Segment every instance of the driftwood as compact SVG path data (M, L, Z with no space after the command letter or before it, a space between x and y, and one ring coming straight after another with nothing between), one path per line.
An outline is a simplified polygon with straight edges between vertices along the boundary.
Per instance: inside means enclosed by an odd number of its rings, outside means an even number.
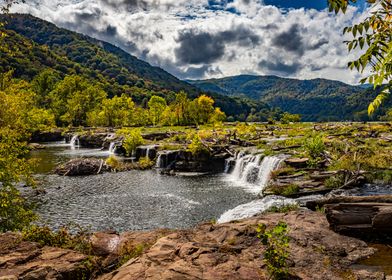
M64 164L61 165L54 170L54 173L63 176L78 176L93 175L101 173L112 170L102 159L86 158L80 158L78 159L73 159Z
M327 219L331 227L334 231L352 236L355 236L367 238L382 238L391 237L392 229L392 203L366 202L361 202L359 203L347 203L331 204L325 205Z

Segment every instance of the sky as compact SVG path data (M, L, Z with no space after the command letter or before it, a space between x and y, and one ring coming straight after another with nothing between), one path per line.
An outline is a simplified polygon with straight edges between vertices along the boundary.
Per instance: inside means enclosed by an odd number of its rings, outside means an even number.
M359 52L349 53L343 41L349 38L342 35L343 28L363 18L367 12L363 0L354 7L350 7L346 13L337 15L328 12L326 0L32 0L27 4L21 4L14 7L13 11L31 14L54 23L59 26L110 42L152 65L160 67L181 79L198 79L217 78L242 74L269 75L302 79L323 78L337 80L353 84L357 83L360 78L359 74L346 68L347 62L357 57Z

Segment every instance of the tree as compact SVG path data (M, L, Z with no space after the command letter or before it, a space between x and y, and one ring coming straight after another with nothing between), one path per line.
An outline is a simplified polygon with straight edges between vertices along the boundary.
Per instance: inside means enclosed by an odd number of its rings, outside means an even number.
M221 123L226 120L226 114L223 112L222 112L220 108L215 108L215 109L211 116L210 117L209 122L213 124L214 125Z
M135 124L134 119L134 115L135 105L131 97L127 97L125 94L120 97L116 96L111 99L104 99L101 106L88 114L88 125L105 126L115 127L124 126L130 126Z
M136 148L144 143L144 140L142 136L141 131L140 129L121 129L117 131L117 134L123 136L124 138L123 142L123 146L125 149L128 156L132 155L132 154L136 149Z
M280 119L280 121L284 124L299 122L301 121L301 116L298 114L291 114L287 112L285 112Z
M75 126L85 125L87 121L87 114L98 107L106 97L106 93L96 84L92 84L87 80L77 75L73 75L67 76L62 81L58 83L53 91L49 95L50 103L49 107L55 115L57 124L71 124Z
M359 48L366 51L356 60L349 62L348 67L351 69L355 69L362 74L366 68L370 68L371 74L362 79L361 83L371 83L375 88L380 87L382 92L369 104L368 113L371 116L374 112L390 94L392 83L391 79L392 75L392 4L390 0L366 0L371 7L371 14L364 20L360 23L349 27L344 28L343 33L352 33L353 39L346 42L349 51ZM346 11L348 6L356 2L356 0L328 0L330 10L337 13Z
M189 124L189 105L190 101L187 96L187 95L184 91L180 91L176 96L175 98L174 105L174 111L176 115L177 123L177 125L185 124Z
M155 126L156 125L160 122L161 116L165 109L167 105L166 100L159 96L155 95L151 97L151 98L148 102L148 107L150 111L151 116L153 125Z

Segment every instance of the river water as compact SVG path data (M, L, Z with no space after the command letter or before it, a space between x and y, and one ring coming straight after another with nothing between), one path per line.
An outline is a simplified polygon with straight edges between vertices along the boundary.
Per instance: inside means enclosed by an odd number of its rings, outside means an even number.
M58 164L73 158L84 156L105 157L109 156L109 152L105 151L86 149L73 149L65 143L49 144L46 149L33 151L32 157L41 160L36 169L38 179L42 181L47 193L37 196L37 210L43 222L55 229L70 222L89 228L94 231L111 229L119 231L134 230L147 230L157 228L187 228L203 222L219 218L224 212L237 206L254 200L257 195L246 187L227 179L228 174L205 175L189 174L185 176L172 176L160 175L157 170L143 171L134 171L79 177L66 177L50 174L51 170Z

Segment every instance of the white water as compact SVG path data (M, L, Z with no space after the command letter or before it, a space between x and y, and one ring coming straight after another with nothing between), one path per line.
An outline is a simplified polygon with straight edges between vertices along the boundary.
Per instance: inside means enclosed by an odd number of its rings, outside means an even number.
M111 142L109 148L109 152L110 154L114 154L116 147L116 143L115 142Z
M158 154L158 157L156 162L156 166L154 167L158 168L162 168L161 167L163 164L162 160L162 156L159 152Z
M277 169L282 161L283 161L283 158L281 158L274 156L266 156L263 160L261 164L259 169L258 180L258 185L261 186L261 193L263 192L269 181L270 180L271 172Z
M79 140L78 135L75 135L71 138L70 143L71 149L75 149L80 147L80 143Z
M271 172L278 168L281 162L283 161L283 157L271 156L267 156L262 159L262 154L255 155L247 154L240 152L236 157L226 161L226 168L225 166L226 174L230 169L230 161L235 160L235 164L233 170L230 174L228 178L233 181L245 187L253 193L260 193L264 190L267 185L269 181Z
M228 222L247 218L252 217L256 215L266 211L272 207L281 207L286 205L290 205L297 204L295 200L277 196L268 196L261 199L257 200L244 204L238 206L234 208L227 211L221 215L217 222L220 223L224 223Z

